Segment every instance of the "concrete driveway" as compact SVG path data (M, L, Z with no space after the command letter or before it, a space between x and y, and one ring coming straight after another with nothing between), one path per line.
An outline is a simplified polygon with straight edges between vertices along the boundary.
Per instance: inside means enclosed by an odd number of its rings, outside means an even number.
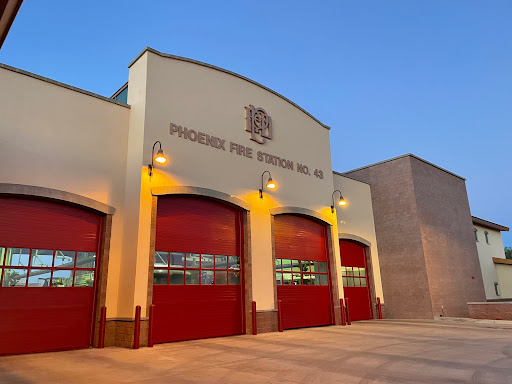
M359 322L347 327L335 326L295 330L254 336L250 335L164 344L138 350L116 348L96 349L4 357L0 358L0 383L68 383L301 383L512 383L512 329L493 325L463 325L429 321L385 321Z

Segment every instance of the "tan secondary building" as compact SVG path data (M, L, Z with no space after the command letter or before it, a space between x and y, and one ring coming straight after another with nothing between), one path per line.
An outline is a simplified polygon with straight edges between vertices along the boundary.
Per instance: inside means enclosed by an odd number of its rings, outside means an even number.
M79 348L100 344L124 346L240 334L269 331L343 323L341 298L352 321L379 318L379 308L388 318L432 318L436 316L468 316L467 302L486 301L464 179L412 155L341 174L332 171L329 128L287 98L243 76L200 62L146 49L131 63L128 82L110 99L0 64L0 210L4 219L0 223L0 319L7 319L0 329L0 354Z

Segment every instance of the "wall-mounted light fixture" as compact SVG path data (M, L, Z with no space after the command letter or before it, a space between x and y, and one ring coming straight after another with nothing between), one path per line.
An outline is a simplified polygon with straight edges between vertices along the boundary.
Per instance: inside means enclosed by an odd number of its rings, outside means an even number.
M148 164L148 173L150 177L152 176L154 167L154 162L156 161L157 163L164 164L167 160L162 149L161 143L160 141L156 141L153 146L152 151L152 160L151 164ZM155 157L154 151L155 147L158 143L159 144L159 148L156 155Z
M500 296L499 287L499 286L498 282L494 282L494 285L496 296Z
M276 188L276 184L275 183L272 179L271 175L269 171L265 171L262 173L261 180L261 189L259 189L259 192L260 198L263 198L264 179L265 172L266 174L267 172L269 176L267 181L266 186L268 189L274 189Z
M332 199L331 212L334 213L334 209L335 203L334 196L336 192L339 192L340 197L339 198L337 202L338 205L341 206L346 206L347 204L346 200L344 199L340 190L335 190L332 195Z

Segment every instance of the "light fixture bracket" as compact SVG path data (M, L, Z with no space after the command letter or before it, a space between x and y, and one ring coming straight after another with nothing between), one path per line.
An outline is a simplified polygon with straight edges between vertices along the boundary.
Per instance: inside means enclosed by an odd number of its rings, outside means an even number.
M332 199L331 212L334 213L334 209L335 205L334 198L336 192L339 192L340 196L340 201L344 200L343 196L340 190L335 190L332 194Z
M156 145L159 144L159 149L158 151L163 153L162 148L161 142L160 141L156 141L153 146L152 149L151 164L148 164L148 174L150 178L152 177L154 168L154 150Z
M261 176L261 189L259 189L259 196L261 200L263 198L264 182L264 176L267 172L269 176L268 181L272 181L272 178L270 172L267 170L263 172Z

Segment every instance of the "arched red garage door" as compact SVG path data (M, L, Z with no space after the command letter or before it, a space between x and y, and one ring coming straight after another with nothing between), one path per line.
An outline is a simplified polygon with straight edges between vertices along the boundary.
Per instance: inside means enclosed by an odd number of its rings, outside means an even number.
M85 348L91 345L96 283L100 250L100 236L102 224L102 216L73 206L61 204L54 201L8 197L0 197L0 211L2 215L0 226L0 354L24 353L66 349Z
M282 303L282 323L284 329L326 325L333 324L332 301L330 287L330 272L327 258L326 235L326 226L312 220L303 217L291 215L276 215L274 219L274 234L275 244L277 296Z
M154 339L156 343L239 334L243 334L243 287L242 270L243 262L242 215L240 211L223 203L198 197L186 196L167 196L158 198L153 288L153 304L155 304Z
M358 243L346 240L340 240L340 252L342 268L342 275L344 294L345 298L349 298L349 311L351 320L367 320L373 318L372 311L368 272L366 260L366 247Z

